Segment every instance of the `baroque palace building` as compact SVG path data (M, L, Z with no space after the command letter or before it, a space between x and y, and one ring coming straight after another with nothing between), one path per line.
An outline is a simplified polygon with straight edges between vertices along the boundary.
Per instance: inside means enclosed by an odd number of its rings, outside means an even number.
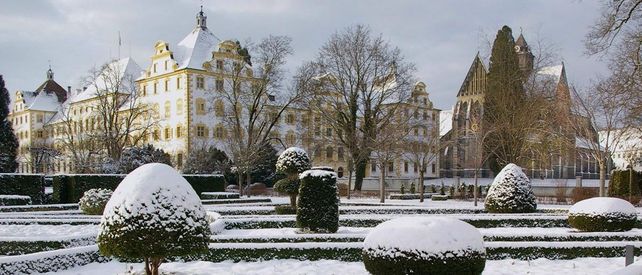
M567 79L564 63L558 65L540 68L534 72L534 57L523 35L521 33L515 43L520 69L529 79L536 77L544 81L551 104L555 105L557 117L550 119L557 119L559 128L553 130L568 139L562 149L547 153L545 159L540 156L533 156L531 160L521 164L529 177L544 179L572 179L580 176L586 179L594 179L599 178L599 168L595 160L588 151L586 138L597 139L597 134L593 137L584 137L579 135L569 126L564 124L568 117L575 116L570 109L570 89ZM442 166L441 177L457 177L470 178L474 177L475 168L482 156L482 150L478 141L478 133L484 112L484 97L487 88L488 74L487 66L478 53L474 58L472 63L457 94L457 100L452 109L441 113L441 140L449 145L442 150L440 161ZM479 176L486 178L494 177L486 162L481 168Z
M225 83L229 75L227 68L240 66L247 81L252 81L253 69L244 59L238 42L218 39L207 27L207 18L202 10L196 15L196 27L175 45L162 41L156 41L150 65L142 69L131 57L117 60L107 66L119 84L126 85L129 79L134 85L132 90L122 89L123 97L135 92L137 101L152 115L142 117L138 124L154 121L153 125L142 134L134 132L130 140L132 146L150 144L169 153L176 168L181 169L191 151L211 146L224 150L228 133L223 120L228 106L221 100L211 95L228 88ZM20 142L19 172L60 173L75 173L73 160L63 145L72 132L78 137L96 128L96 124L102 122L94 115L102 102L99 96L107 81L101 71L87 87L72 92L71 87L64 89L54 79L53 72L49 69L46 82L34 91L17 91L10 118ZM342 177L347 169L347 152L335 142L317 142L331 140L335 133L309 110L292 107L285 111L272 135L275 148L280 151L290 146L298 146L310 151L315 166L330 166ZM438 139L439 110L434 108L424 83L420 82L415 85L410 102L404 102L405 107L421 115L423 130L410 133L416 135L431 135ZM418 168L401 158L391 164L389 175L397 178L416 179ZM437 158L427 171L425 177L436 177L439 173L439 162ZM376 168L367 169L366 176L377 176ZM122 108L121 113L132 112L126 108Z

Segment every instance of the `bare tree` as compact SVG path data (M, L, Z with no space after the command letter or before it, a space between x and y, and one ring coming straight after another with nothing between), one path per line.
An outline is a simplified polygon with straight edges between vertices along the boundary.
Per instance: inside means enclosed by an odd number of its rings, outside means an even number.
M92 117L79 119L79 123L84 124L85 130L89 130L95 141L99 142L106 156L117 161L126 147L137 145L148 136L150 131L158 122L151 107L141 101L141 94L135 82L134 76L127 72L125 59L111 62L103 65L98 69L92 69L85 81L89 85L85 92L93 99L90 108ZM77 108L87 108L82 105Z
M94 136L91 129L85 129L82 123L79 123L79 118L74 113L74 109L68 105L64 105L59 112L60 116L60 120L51 126L56 134L55 143L66 159L71 160L70 169L73 173L91 173L95 171L97 165L97 161L102 154L102 149L99 144L99 141L95 140Z
M277 135L282 114L302 98L304 94L297 89L288 89L283 87L283 82L285 75L284 67L288 56L292 55L291 38L283 36L269 36L261 41L257 46L250 45L244 55L240 54L244 48L237 47L237 54L230 59L220 63L213 60L206 68L211 71L219 73L222 77L212 92L212 97L214 113L221 117L225 130L225 149L234 164L241 195L243 191L243 174L247 185L251 183L250 171L264 157L266 144L279 139Z
M349 159L355 165L348 165L349 172L356 171L355 190L361 190L362 182L365 172L365 168L373 148L370 143L375 140L383 125L387 124L388 116L382 115L386 104L403 102L411 89L415 67L412 63L406 61L399 49L389 44L381 35L375 37L367 26L357 25L336 33L322 46L317 57L312 61L303 65L299 71L298 78L303 84L298 87L311 91L314 95L310 105L315 114L322 116L322 121L339 134L338 141L350 154Z
M623 96L626 92L618 87L615 82L610 81L610 79L605 79L596 85L594 90L581 94L574 89L574 100L573 108L574 116L570 117L569 125L571 125L579 137L578 143L582 146L586 147L599 166L600 181L599 192L599 196L606 196L605 185L607 166L614 150L622 140L622 134L627 133L630 126L625 119L628 115L628 109L625 104L622 104ZM602 131L603 135L599 136L597 130Z

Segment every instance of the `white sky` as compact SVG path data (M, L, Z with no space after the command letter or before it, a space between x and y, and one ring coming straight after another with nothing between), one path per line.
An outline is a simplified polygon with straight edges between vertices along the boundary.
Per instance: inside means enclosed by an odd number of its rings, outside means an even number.
M584 55L583 38L599 14L600 3L596 0L572 1L546 0L524 1L505 0L463 1L413 1L409 0L389 1L353 1L241 0L237 1L191 0L167 1L155 0L117 1L77 0L2 0L0 4L0 70L12 95L16 90L33 90L44 81L49 59L54 70L56 81L64 87L70 85L78 89L80 79L88 70L118 55L118 31L122 38L121 57L131 55L142 68L148 67L155 42L162 39L174 45L194 27L196 14L202 1L208 20L208 27L218 38L257 41L270 34L292 36L295 53L287 64L291 72L304 61L312 59L319 48L333 32L355 24L369 25L374 33L380 33L394 45L400 48L406 57L417 65L419 79L426 83L432 100L438 108L447 109L455 102L455 97L476 52L485 50L484 36L493 38L502 25L509 25L517 36L521 27L528 42L535 43L538 37L555 45L567 67L567 74L571 83L579 87L587 87L595 76L605 71L605 65L597 58Z

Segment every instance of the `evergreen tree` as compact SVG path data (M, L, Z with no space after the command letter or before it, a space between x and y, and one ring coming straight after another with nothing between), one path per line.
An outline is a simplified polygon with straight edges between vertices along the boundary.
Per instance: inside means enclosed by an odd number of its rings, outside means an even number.
M16 160L18 147L18 141L13 131L12 124L8 119L10 100L9 92L5 87L5 83L1 74L0 76L0 172L6 173L9 172L15 172L17 168L17 164Z
M497 172L508 163L517 163L525 144L527 130L519 126L528 116L522 109L525 97L523 82L523 75L519 67L518 56L515 50L515 43L510 27L504 26L497 34L493 44L489 67L487 91L485 95L483 123L484 130L488 133L484 145L485 152L488 156L490 166L493 171Z
M224 173L229 169L230 165L229 159L225 153L213 146L192 151L189 156L183 168L183 173L188 174L201 174Z

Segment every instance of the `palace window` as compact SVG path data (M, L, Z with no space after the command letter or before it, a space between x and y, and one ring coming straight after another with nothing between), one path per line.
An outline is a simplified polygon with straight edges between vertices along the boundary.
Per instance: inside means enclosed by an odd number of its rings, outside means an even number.
M143 85L142 88L142 95L145 96L147 95L146 89L146 85Z
M183 101L182 99L178 99L176 104L177 112L178 115L182 115L183 113Z
M409 170L409 163L406 161L404 161L404 172L406 172L406 174Z
M180 83L181 79L182 78L178 77L176 79L176 89L180 89Z
M165 139L170 139L171 137L171 132L170 128L166 128L164 129L165 133Z
M214 134L217 139L221 139L225 137L225 130L223 126L219 125L215 127L215 132Z
M326 159L328 160L332 160L333 154L333 148L330 146L329 145L326 149Z
M331 137L332 135L332 128L328 127L326 130L326 135L327 137Z
M171 113L171 108L170 103L171 102L167 101L165 103L165 117L168 118L170 117Z
M289 124L294 124L295 122L295 115L291 113L286 116L286 123Z
M216 91L220 92L224 90L224 84L223 80L219 79L217 79L216 82Z
M197 80L196 84L197 88L202 89L204 89L204 78L202 77L197 77L196 80Z
M176 136L177 138L181 138L182 135L182 131L181 126L177 126L176 129Z
M217 100L215 103L215 115L218 117L223 117L224 115L225 110L223 102L221 100Z
M203 126L197 126L197 136L200 137L205 137L205 127Z
M217 60L216 63L216 69L221 70L223 70L224 66L224 61L222 60Z
M157 71L157 65L155 62L153 65L153 72L156 73Z
M156 94L157 94L157 85L156 81L153 85L153 93Z
M157 129L156 128L153 132L153 139L154 141L158 141L159 139L159 130Z
M344 160L344 149L343 147L339 147L337 150L337 155L339 160Z
M164 69L167 70L168 70L168 60L165 60L164 63Z
M167 78L164 82L164 91L167 91L165 92L169 91L169 81Z
M205 100L201 98L197 98L195 101L196 105L196 110L197 114L202 115L206 114L205 113L206 106L205 104Z
M388 172L394 172L394 162L389 162L388 167Z
M371 165L371 172L376 172L377 170L376 165L377 167L376 163L372 162Z

